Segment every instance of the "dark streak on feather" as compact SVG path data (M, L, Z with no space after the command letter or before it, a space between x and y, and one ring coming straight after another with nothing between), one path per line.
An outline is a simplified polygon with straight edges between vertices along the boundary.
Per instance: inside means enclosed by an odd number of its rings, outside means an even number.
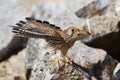
M54 24L50 24L50 26L56 26Z
M28 17L26 17L26 18L27 21L31 21L35 19Z
M49 22L47 21L43 21L43 23L49 24Z
M42 21L40 20L35 20L38 22L42 23Z
M26 22L22 21L18 21L21 22L19 23L26 24Z
M13 30L12 32L14 33L18 33L20 31Z
M35 20L36 22L48 24L50 25L50 27L61 31L60 27L58 27L53 24L51 24L47 21L36 20L32 18L28 17L26 17L26 20L31 21L31 20Z
M10 26L14 28L14 27L18 27L16 26Z
M14 27L13 30L19 30L19 28L18 27Z
M51 24L47 21L35 20L37 22L42 23L44 23L50 25L51 28L57 29L61 31L60 27L58 27L53 24ZM35 19L31 19L30 17L31 20L33 20ZM28 18L28 19L29 19L29 18Z
M52 28L56 29L61 30L60 27L55 26L54 24L51 24L47 21L43 21L43 23L49 24L51 28Z
M20 23L15 24L20 27L22 26L24 26Z

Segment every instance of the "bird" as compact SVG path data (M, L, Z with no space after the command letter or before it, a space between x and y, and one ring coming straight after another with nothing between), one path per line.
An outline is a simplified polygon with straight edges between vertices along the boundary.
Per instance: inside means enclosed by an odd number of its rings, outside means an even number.
M59 50L60 50L63 56L61 59L62 60L68 63L72 64L71 61L66 55L69 49L74 45L75 41L76 41L85 37L89 36L91 34L86 30L85 29L85 28L78 29L77 27L71 26L64 30L63 31L60 27L53 25L55 24L51 24L47 21L43 21L39 20L29 17L28 18L27 16L26 21L19 21L15 26L11 26L14 28L12 28L12 32L19 36L29 38L38 38L45 39L48 43L50 47L50 52L48 52L52 55L56 54L56 51Z

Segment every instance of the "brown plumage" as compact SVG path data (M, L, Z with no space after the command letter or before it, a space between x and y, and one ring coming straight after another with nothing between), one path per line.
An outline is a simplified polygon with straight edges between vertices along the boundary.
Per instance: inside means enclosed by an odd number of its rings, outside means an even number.
M72 47L75 41L82 36L81 38L83 38L89 35L90 34L86 32L88 31L86 31L82 29L83 30L74 27L70 27L67 29L63 31L60 29L61 28L54 25L49 23L50 22L37 20L30 18L26 18L27 21L26 22L24 21L20 21L20 22L15 25L17 26L11 26L13 27L13 31L12 32L17 34L15 35L18 35L24 37L40 38L41 38L45 39L49 44L51 48L51 53L54 54L55 54L56 50L61 50L61 53L65 56L66 56L66 54L69 48ZM64 61L68 62L68 58L67 60L66 57L64 57Z

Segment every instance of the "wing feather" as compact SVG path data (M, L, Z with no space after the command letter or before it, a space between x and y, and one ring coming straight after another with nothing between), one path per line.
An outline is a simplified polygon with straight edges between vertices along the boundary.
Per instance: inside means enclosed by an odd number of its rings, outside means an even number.
M56 25L50 24L50 23L46 21L36 20L32 18L26 18L27 21L26 22L24 21L18 21L20 22L15 25L17 26L12 26L13 28L12 32L15 33L20 36L25 37L40 38L48 39L59 40L64 40L60 33L61 33L62 29L61 31L60 27L54 26Z

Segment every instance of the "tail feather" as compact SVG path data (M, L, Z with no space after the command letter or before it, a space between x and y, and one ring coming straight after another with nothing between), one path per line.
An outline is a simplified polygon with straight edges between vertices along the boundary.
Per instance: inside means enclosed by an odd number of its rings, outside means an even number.
M38 33L29 31L29 30L23 28L23 29L19 27L14 27L12 31L14 33L19 36L24 37L29 37L27 38L31 37L35 38L39 38L40 36Z
M54 39L54 37L47 35L43 33L38 33L34 31L29 31L33 29L22 28L20 27L14 27L12 31L14 33L19 36L23 37L32 38L39 38L50 39Z

